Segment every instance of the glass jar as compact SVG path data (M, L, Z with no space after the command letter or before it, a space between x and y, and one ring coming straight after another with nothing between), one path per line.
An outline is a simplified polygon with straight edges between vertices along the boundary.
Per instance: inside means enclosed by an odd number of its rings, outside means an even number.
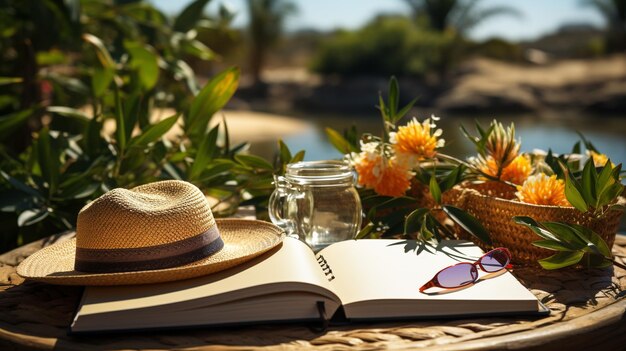
M276 188L269 199L269 214L272 222L285 230L287 234L296 237L305 242L316 251L335 242L353 238L360 229L362 217L360 199L354 186L355 176L349 165L339 161L307 161L287 165L285 176L275 176L275 183Z

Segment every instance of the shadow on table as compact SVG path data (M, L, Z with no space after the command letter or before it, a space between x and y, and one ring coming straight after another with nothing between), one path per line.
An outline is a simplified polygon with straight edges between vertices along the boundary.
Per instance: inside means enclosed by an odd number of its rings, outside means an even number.
M2 292L3 297L0 301L0 329L18 336L11 341L16 342L27 349L55 348L61 350L69 349L73 350L82 349L98 350L119 349L138 349L147 348L152 349L190 347L212 344L239 346L265 346L292 342L298 340L311 340L323 334L312 329L317 325L304 323L294 324L242 326L234 327L209 327L186 328L176 330L156 331L98 334L80 336L68 335L68 331L83 291L83 287L51 285L35 282L24 282L23 284L11 287ZM0 350L4 344L8 340L0 340Z
M544 303L557 303L569 306L588 306L597 304L597 299L603 297L616 298L621 291L620 287L613 281L614 271L613 267L602 269L588 269L570 268L552 271L543 270L535 267L522 267L514 269L513 274L522 281L527 288L540 291L539 296L540 301Z

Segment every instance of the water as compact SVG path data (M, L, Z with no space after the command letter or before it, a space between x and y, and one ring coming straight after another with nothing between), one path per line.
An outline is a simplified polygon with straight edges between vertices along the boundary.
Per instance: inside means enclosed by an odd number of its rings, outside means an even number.
M512 122L516 125L516 137L522 140L522 151L532 151L533 149L552 150L556 153L571 153L573 145L581 139L576 132L579 131L603 153L609 156L615 164L626 163L626 116L619 118L567 116L542 119L528 115L498 118L505 126ZM356 125L359 132L369 132L380 136L382 127L379 117L368 116L354 117L315 116L311 119L311 128L300 134L286 137L285 141L292 151L306 150L305 160L337 159L343 156L327 141L324 128L331 127L341 132L352 125ZM443 138L447 140L442 152L461 158L465 158L476 154L473 144L463 136L459 126L464 125L470 132L474 132L474 118L456 117L441 118L437 125L443 129ZM490 123L491 118L477 118L484 128Z

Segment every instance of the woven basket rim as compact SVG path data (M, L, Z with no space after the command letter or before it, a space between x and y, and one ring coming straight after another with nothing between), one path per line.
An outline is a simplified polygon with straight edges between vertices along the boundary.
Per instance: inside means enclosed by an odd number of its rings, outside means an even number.
M470 195L479 197L483 198L487 198L506 203L537 208L558 209L569 209L576 210L576 208L572 206L569 206L543 205L534 204L522 202L518 200L508 199L496 196L484 194L477 190L469 187L466 187L461 184L454 187L453 189L457 188L456 190L463 192L466 192ZM620 195L616 204L621 205L626 205L626 197L621 195ZM471 183L474 184L485 184L483 183ZM624 211L624 209L621 210Z

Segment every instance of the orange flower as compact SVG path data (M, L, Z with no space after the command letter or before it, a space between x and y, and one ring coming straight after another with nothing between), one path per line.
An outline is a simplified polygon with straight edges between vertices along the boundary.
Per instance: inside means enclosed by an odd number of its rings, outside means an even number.
M532 167L529 158L524 155L519 155L507 166L503 169L499 179L504 181L508 181L518 185L523 183L528 178L532 171ZM494 177L497 177L497 172L498 168L493 157L489 156L486 161L483 158L480 162L479 166L482 172Z
M370 143L366 144L362 144L362 152L358 154L352 154L352 163L358 175L358 184L370 188L374 188L379 182L385 165L382 155L376 150L378 143Z
M444 138L439 138L442 133L442 129L437 129L432 132L432 128L436 128L436 125L428 119L421 123L414 117L406 126L400 126L397 131L389 134L391 143L394 144L395 151L400 155L417 157L417 160L422 160L426 158L433 158L436 154L436 148L444 146L445 142ZM432 116L433 121L438 117Z
M517 187L518 191L516 195L520 201L531 204L560 206L571 207L571 205L567 199L564 192L564 184L563 180L557 179L556 175L548 176L543 173L542 173L528 177L522 185Z
M502 180L509 181L515 184L523 184L525 180L529 177L532 171L531 163L528 157L524 155L519 155L507 166L503 170L501 177Z
M362 144L362 152L357 154L352 154L352 163L358 175L358 184L373 189L380 195L389 196L402 196L410 186L410 180L413 176L409 166L405 163L401 162L395 157L384 157L381 153L380 144L376 143Z
M388 160L387 164L378 183L374 188L377 194L387 196L391 196L395 197L399 196L403 196L410 187L410 180L413 176L413 174L405 164L399 162L394 158Z

